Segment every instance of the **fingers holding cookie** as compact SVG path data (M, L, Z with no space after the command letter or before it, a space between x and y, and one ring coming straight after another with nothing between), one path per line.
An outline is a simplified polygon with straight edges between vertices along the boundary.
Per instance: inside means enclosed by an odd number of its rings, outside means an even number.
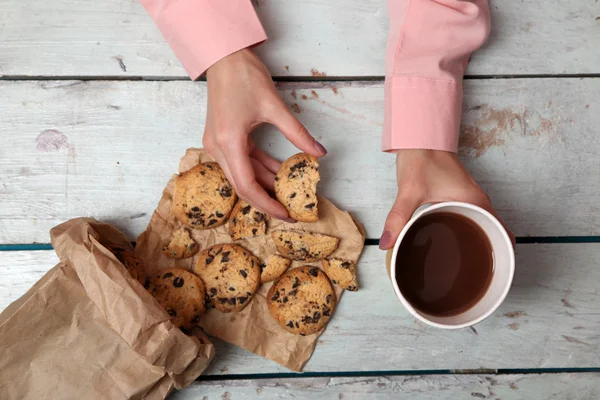
M316 188L320 178L318 170L318 161L316 157L304 153L300 153L291 157L287 160L283 162L275 178L275 193L278 200L287 210L291 218L304 222L314 222L318 220L318 200L316 194Z

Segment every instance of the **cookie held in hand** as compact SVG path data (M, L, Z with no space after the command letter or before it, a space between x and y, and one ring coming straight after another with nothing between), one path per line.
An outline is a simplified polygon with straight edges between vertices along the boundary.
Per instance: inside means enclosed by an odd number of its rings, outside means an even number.
M246 238L257 236L264 235L266 231L266 215L262 212L242 199L239 199L232 212L231 215L228 226L229 234L234 241Z
M356 266L354 262L335 258L328 259L325 259L321 261L324 270L334 285L337 285L345 290L354 291L358 291L358 284L356 274Z
M304 222L314 222L318 220L318 200L316 194L316 188L320 178L318 170L318 161L316 157L304 153L300 153L291 157L287 160L283 162L275 178L275 193L278 200L287 210L291 218Z
M178 220L187 226L196 229L211 229L223 225L226 221L237 200L235 192L232 186L227 180L220 166L214 162L206 162L198 165L175 178L175 189L173 199L172 212Z
M188 271L178 268L167 268L159 271L152 277L148 290L155 298L166 310L171 317L171 321L175 326L186 329L189 329L200 322L201 315L205 310L205 289L203 283L200 278Z
M248 251L236 244L218 244L199 252L197 263L194 268L194 272L201 278L205 285L208 305L212 306L219 311L226 313L240 311L250 302L260 283L260 261Z
M307 335L315 333L322 329L329 321L335 309L337 300L336 296L330 281L326 274L317 267L309 266L303 266L288 271L274 282L267 295L267 302L270 313L279 324L287 331L294 334Z
M278 254L272 254L266 263L260 265L261 273L261 282L264 283L270 282L278 278L287 270L291 263L291 260L284 257Z
M170 241L162 250L166 257L174 259L179 259L191 257L197 253L199 249L199 247L191 237L188 231L182 227L174 232Z
M335 251L339 243L339 239L334 237L322 234L299 230L275 230L271 232L272 238L279 252L285 256L293 260L311 262L322 260Z

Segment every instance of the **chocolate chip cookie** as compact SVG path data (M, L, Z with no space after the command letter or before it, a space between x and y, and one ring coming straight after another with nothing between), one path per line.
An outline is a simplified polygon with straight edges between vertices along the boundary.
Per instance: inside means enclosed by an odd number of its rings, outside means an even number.
M147 288L148 282L147 277L145 271L144 265L144 261L134 255L134 252L128 249L116 248L110 248L111 251L124 266L130 275L139 282Z
M235 192L232 186L227 180L220 166L214 161L200 164L176 177L175 182L175 190L173 200L172 211L178 220L187 226L196 229L210 229L223 225L226 221L237 200Z
M228 223L229 234L233 240L238 240L250 237L264 235L266 231L266 215L242 199L239 199L232 212Z
M336 306L337 300L335 293L329 279L318 267L304 266L287 271L275 282L267 293L267 302L270 313L281 326L290 333L304 335L316 333L324 327L330 319Z
M167 268L159 271L152 277L148 290L165 309L170 316L174 325L181 328L189 329L200 321L201 315L205 310L205 288L201 279L190 272L183 269L175 268Z
M263 283L270 282L276 279L280 276L287 270L291 263L291 260L284 257L278 254L272 254L266 263L260 264L261 274L261 282Z
M162 251L168 258L179 259L191 257L197 253L199 249L199 247L195 241L191 237L188 231L184 227L174 231L171 239L169 243L163 247Z
M287 210L291 218L304 222L314 222L318 220L318 200L316 194L316 188L320 178L318 170L318 162L316 157L304 153L300 153L295 155L283 162L275 178L275 193L278 200Z
M354 262L335 258L321 260L322 267L334 285L337 285L346 290L353 291L358 291L358 284L356 274L356 266Z
M285 256L294 260L301 261L312 262L324 259L336 250L339 242L338 238L322 234L299 230L275 230L271 232L272 238L279 252Z
M260 261L248 251L238 245L232 244L218 244L199 252L197 263L194 268L194 272L202 279L206 287L207 303L223 313L241 311L250 301L260 283Z

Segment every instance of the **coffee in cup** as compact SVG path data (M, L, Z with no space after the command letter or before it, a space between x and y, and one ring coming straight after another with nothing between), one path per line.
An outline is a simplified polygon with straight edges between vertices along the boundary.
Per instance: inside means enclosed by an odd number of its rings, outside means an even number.
M496 218L481 208L467 203L447 202L420 207L400 234L388 261L394 289L401 302L413 316L428 324L442 328L452 329L470 326L486 318L501 304L509 290L514 274L514 251L508 234Z

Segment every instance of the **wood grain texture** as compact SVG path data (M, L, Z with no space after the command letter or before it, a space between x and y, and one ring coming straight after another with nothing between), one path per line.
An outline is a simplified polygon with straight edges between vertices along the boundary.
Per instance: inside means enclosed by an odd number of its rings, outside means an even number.
M535 374L525 375L520 374L500 375L443 375L358 377L354 378L302 378L208 381L196 382L186 389L170 395L169 400L189 400L193 399L212 400L264 399L359 400L407 399L432 400L479 399L527 400L534 399L555 399L586 400L597 399L600 395L600 374L596 373Z
M597 367L600 348L600 291L597 284L600 280L600 244L550 244L546 245L517 245L517 269L513 286L505 302L493 315L473 328L454 331L447 331L429 327L410 317L395 296L385 270L383 253L373 246L367 246L358 266L360 290L355 293L345 293L328 327L320 339L315 352L304 371L311 372L472 369L531 368ZM32 286L57 260L51 251L33 251L29 252L0 252L0 310L5 307ZM218 341L216 355L207 373L211 375L290 372L278 365L233 346Z
M0 287L0 311L4 310L8 305L16 300L23 295L47 272L59 262L58 257L54 251L0 251L0 274L6 277L1 280Z
M0 38L0 75L17 76L115 76L188 77L146 11L136 0L111 0L99 2L90 0L55 0L50 3L31 0L4 0ZM274 76L383 76L388 24L386 2L382 0L298 0L256 0L254 4L270 39L257 49ZM492 34L485 47L474 55L468 73L488 75L509 74L529 74L600 73L600 47L598 43L600 27L598 4L589 0L554 2L551 8L542 0L523 2L492 1Z
M205 113L206 87L204 83L180 82L97 82L65 81L9 82L0 82L0 138L0 243L49 242L48 232L51 227L75 216L91 216L114 224L134 239L145 228L165 185L177 168L178 162L187 147L200 147ZM596 235L600 233L600 186L597 177L600 172L600 149L597 145L596 127L600 126L599 79L525 79L466 81L464 122L460 154L475 178L491 196L499 213L517 236ZM321 161L322 180L318 191L339 206L354 213L366 227L368 237L377 238L396 195L394 156L379 152L383 115L383 87L378 82L282 83L281 94L310 132L330 150ZM259 129L255 135L262 147L281 160L298 151L271 126Z

